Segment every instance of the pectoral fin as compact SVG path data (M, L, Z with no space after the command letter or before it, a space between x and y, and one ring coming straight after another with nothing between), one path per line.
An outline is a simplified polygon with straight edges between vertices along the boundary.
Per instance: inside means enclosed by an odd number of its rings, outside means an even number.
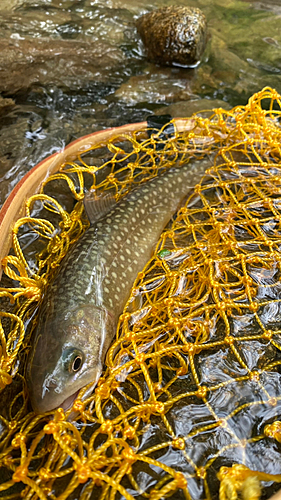
M93 224L107 215L110 211L112 209L116 206L116 201L112 193L103 193L99 195L94 191L89 191L84 198L84 204L85 210L91 224Z

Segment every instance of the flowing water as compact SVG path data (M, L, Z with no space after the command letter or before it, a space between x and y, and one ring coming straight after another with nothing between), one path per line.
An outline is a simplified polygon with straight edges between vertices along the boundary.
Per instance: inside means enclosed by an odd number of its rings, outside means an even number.
M78 137L105 128L143 120L152 113L169 113L173 116L189 116L192 112L218 105L229 107L246 103L251 94L269 84L281 92L281 34L280 30L281 0L254 1L210 0L157 0L153 3L148 0L0 0L0 95L14 101L0 101L0 204L4 202L7 195L22 176L36 163ZM196 69L162 68L148 62L135 27L135 19L142 14L155 8L173 3L200 7L207 17L209 36L208 43L200 65Z

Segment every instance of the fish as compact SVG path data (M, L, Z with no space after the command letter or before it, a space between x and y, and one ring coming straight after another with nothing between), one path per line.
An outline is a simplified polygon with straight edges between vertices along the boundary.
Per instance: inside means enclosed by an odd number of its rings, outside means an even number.
M165 173L142 184L106 211L106 197L102 198L103 203L95 201L91 195L86 196L85 207L90 219L91 226L74 245L62 262L58 274L46 290L39 313L39 318L27 367L27 381L32 407L36 413L42 413L61 407L65 410L71 407L81 388L91 383L96 384L101 374L106 353L115 335L119 317L130 295L131 289L138 275L150 258L163 230L179 207L183 199L195 185L209 165L209 160L192 162L177 168L172 168Z

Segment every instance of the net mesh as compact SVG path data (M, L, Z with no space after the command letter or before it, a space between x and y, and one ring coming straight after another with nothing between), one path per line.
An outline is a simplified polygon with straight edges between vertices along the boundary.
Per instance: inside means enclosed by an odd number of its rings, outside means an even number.
M252 97L247 105L228 111L217 109L206 115L197 115L185 120L184 132L177 131L176 124L171 134L165 127L157 133L147 131L121 135L78 154L75 160L61 165L59 172L49 177L43 184L40 192L26 201L26 216L17 221L13 229L13 249L2 262L4 273L0 295L2 303L0 331L1 352L0 365L1 411L0 418L0 497L7 499L97 499L102 500L163 499L236 498L240 494L249 499L260 498L262 487L267 499L281 481L281 392L280 388L281 268L281 128L281 98L276 91L267 88ZM104 372L92 394L83 401L84 388L69 412L59 409L44 415L34 415L29 405L24 373L37 311L44 291L66 253L89 225L83 210L83 194L89 189L113 191L118 200L134 187L169 168L208 155L214 157L212 165L162 235L151 259L137 277L129 300L119 321L116 339L108 351ZM141 296L141 307L132 311L130 305L133 299Z

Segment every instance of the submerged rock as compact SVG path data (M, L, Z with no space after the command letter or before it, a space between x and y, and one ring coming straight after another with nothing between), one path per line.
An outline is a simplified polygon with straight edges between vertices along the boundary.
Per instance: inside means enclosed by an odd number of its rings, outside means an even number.
M141 103L149 103L176 102L182 100L187 100L191 98L190 83L194 75L193 71L180 68L160 67L150 64L145 69L143 74L131 76L127 81L123 83L115 93L115 97L128 105L132 106Z
M35 39L1 39L0 46L0 70L1 74L0 85L0 91L11 95L22 89L28 89L32 84L47 85L55 85L62 88L79 89L90 82L104 81L108 80L108 71L126 59L122 50L110 44L103 42L92 44L86 41L66 40L46 38Z
M194 99L187 101L182 101L170 104L169 106L162 107L155 111L155 115L160 115L166 113L170 114L174 118L184 118L192 116L195 113L200 113L201 116L206 117L210 116L210 110L217 108L221 108L225 110L231 109L231 107L228 103L218 99L208 99L204 98L202 99Z
M0 116L3 116L15 106L15 102L13 99L5 98L4 98L0 96Z
M187 67L191 67L197 65L204 51L206 43L206 39L207 25L205 16L200 9L181 6L171 6L161 8L140 17L137 21L137 28L148 54L149 59L163 65L178 65Z

